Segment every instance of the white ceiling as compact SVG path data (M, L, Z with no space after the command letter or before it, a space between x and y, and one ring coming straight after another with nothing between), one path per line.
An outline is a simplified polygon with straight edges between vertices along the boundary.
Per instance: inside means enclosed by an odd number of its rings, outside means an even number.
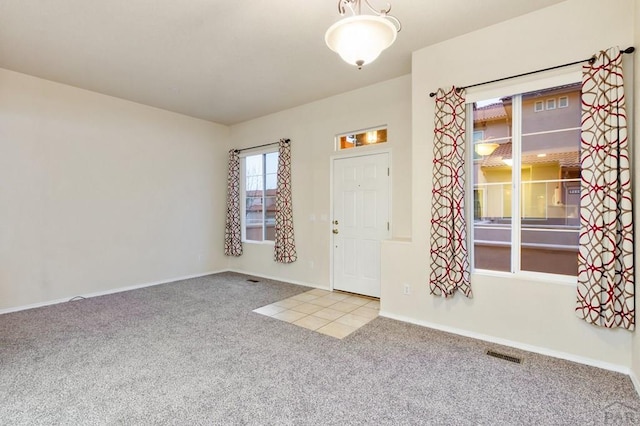
M395 44L381 55L378 60L360 70L345 63L324 45L324 32L338 17L336 0L46 0L0 0L0 67L223 124L233 124L392 78L410 73L412 51L564 0L392 0L392 13L401 20L403 27ZM371 0L372 5L383 7L385 1Z

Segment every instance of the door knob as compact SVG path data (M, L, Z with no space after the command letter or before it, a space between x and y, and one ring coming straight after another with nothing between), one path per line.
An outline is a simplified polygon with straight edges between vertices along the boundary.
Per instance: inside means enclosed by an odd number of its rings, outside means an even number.
M334 220L333 223L334 225L338 225L338 223L339 225L338 220Z
M337 229L333 229L333 234L338 234L339 232L339 230Z

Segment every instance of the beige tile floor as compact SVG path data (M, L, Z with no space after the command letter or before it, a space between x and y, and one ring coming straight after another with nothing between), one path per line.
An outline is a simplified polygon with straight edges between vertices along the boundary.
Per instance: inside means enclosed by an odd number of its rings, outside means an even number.
M284 321L340 339L345 337L378 316L380 302L376 299L339 292L332 292L319 289L315 289L254 310L254 312Z

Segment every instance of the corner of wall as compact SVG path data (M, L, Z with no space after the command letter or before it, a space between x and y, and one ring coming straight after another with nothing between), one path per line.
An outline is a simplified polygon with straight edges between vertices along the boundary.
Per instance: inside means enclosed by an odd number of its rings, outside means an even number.
M633 131L632 136L632 146L636 143L640 141L640 98L639 94L640 80L640 1L634 1L634 45L636 49L634 55L633 67L634 71L631 80L633 86L632 95L629 104L633 112L631 123ZM632 342L632 359L630 375L632 381L638 394L640 394L640 335L637 330L633 333ZM633 174L635 177L634 182L636 190L634 195L639 198L640 179L640 175L637 170ZM634 217L636 225L636 237L638 234L638 223L640 223L640 209L636 208L634 213ZM637 272L640 265L640 251L636 249L635 257L636 273L635 277L637 282ZM636 288L636 300L635 304L636 308L640 307L640 289ZM637 166L638 162L638 149L634 149L632 153L635 158L631 163ZM637 206L638 202L633 203Z

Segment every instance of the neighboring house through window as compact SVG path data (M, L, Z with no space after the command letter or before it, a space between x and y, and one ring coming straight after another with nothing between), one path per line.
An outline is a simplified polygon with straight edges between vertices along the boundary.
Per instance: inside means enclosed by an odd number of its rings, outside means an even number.
M243 215L242 228L243 241L275 241L275 199L277 183L278 151L273 152L265 152L258 154L248 154L242 157L242 196L241 194Z
M576 83L543 89L527 93L475 102L468 104L468 114L473 116L472 134L474 141L479 131L499 145L491 154L472 162L473 226L472 232L474 269L518 273L522 271L576 276L577 265L580 195L580 84ZM558 95L563 108L541 113L539 107L543 99L545 106L555 108Z

